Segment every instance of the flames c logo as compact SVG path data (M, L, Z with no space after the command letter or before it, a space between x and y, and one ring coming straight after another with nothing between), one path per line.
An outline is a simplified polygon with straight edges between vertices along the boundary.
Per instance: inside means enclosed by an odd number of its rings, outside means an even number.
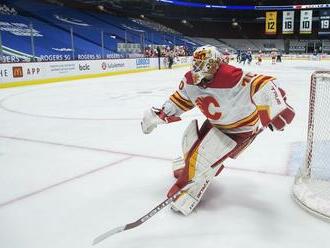
M222 114L219 110L220 106L216 99L210 96L205 96L207 97L198 97L195 101L196 105L198 106L201 111L208 119L217 120L221 118Z

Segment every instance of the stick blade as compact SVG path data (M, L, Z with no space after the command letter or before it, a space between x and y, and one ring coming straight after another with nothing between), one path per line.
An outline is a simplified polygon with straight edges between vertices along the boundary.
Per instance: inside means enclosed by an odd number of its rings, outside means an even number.
M99 243L109 237L117 233L124 231L126 226L119 226L119 227L112 229L98 236L94 239L92 244L95 245Z

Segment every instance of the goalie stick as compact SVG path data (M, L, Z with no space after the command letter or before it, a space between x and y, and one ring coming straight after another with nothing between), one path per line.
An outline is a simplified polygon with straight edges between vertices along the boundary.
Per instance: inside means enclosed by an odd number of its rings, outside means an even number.
M92 244L95 245L101 242L111 236L117 233L132 229L139 226L148 220L167 206L172 202L182 193L188 189L190 187L188 187L192 182L182 189L180 190L172 196L168 198L159 204L145 215L134 222L129 223L112 229L98 236L94 239ZM265 129L261 127L258 131L249 138L242 142L241 144L243 144L250 139L252 140ZM219 165L224 166L220 164L232 154L228 153L216 166L210 168L212 169L216 169ZM202 189L203 191L210 182L210 180L206 180ZM238 150L242 147L237 147Z
M94 239L93 244L94 245L115 234L118 233L128 230L132 229L144 223L145 222L164 208L168 205L175 200L176 197L180 195L183 191L182 189L181 191L179 191L175 194L172 197L168 198L158 205L153 209L145 215L134 222L129 223L125 225L112 229L100 235Z
M132 229L142 224L159 212L176 199L180 194L184 192L190 188L190 185L195 181L192 181L172 196L166 199L145 215L134 222L129 223L125 225L112 229L100 235L93 240L93 245L99 243L105 239L117 233ZM201 193L207 188L210 181L208 178L206 181L205 179L204 186L201 188L200 193ZM219 165L211 168L211 170L217 170L224 165L220 164ZM205 173L209 171L208 169Z

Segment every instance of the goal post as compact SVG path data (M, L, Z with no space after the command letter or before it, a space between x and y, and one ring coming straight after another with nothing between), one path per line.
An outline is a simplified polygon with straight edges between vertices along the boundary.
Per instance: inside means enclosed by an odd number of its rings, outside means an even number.
M308 123L307 140L307 144L304 164L299 169L294 182L293 189L293 196L298 204L310 212L324 218L330 220L330 71L315 71L311 77L310 94Z

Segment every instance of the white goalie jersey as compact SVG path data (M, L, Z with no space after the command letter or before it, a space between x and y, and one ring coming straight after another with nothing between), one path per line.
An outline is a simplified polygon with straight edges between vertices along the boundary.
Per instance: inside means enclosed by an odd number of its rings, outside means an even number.
M260 123L258 108L253 99L254 94L265 85L275 79L274 77L257 74L245 73L240 69L226 64L221 64L219 69L213 79L207 85L207 87L201 87L197 86L192 83L192 76L190 71L186 73L183 79L180 83L179 88L175 93L170 96L169 100L164 103L163 107L165 114L178 116L185 112L197 106L209 121L216 127L226 133L238 133L255 131Z

